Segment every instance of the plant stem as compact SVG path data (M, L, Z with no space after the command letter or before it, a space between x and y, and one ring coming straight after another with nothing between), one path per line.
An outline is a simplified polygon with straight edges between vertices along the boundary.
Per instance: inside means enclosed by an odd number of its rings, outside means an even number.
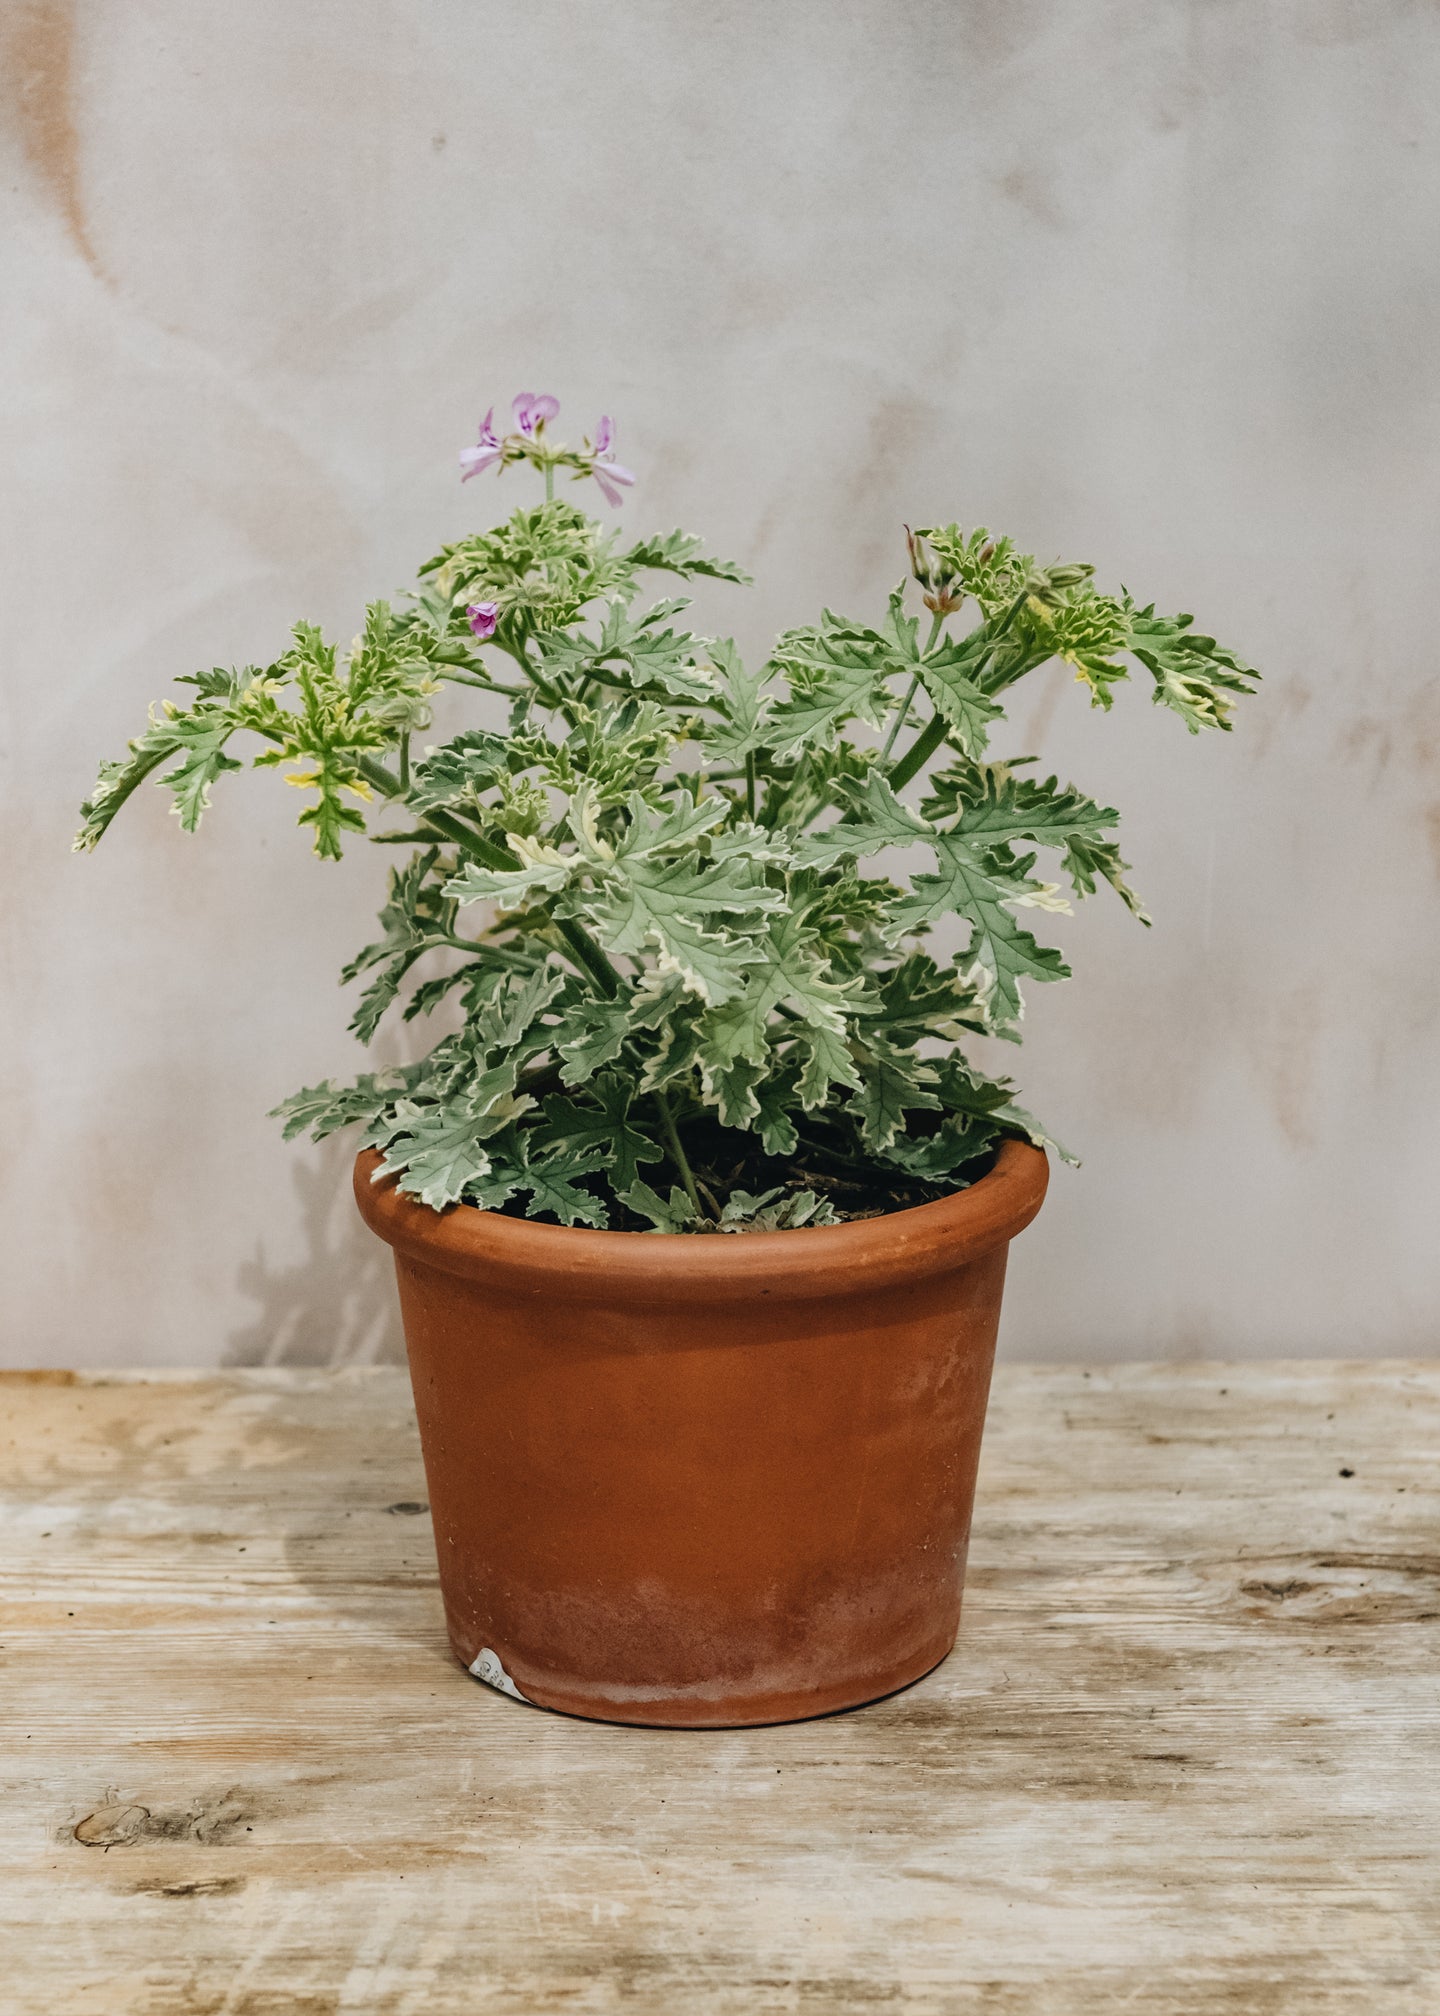
M881 752L881 761L887 761L904 724L921 679L921 673L917 670L913 677L896 716L891 725ZM943 612L932 612L932 626L921 657L929 657L940 635L944 624Z
M654 1094L672 1159L680 1175L686 1193L698 1216L705 1215L698 1192L694 1176L680 1140L672 1112L663 1091L657 1089Z
M497 870L513 872L517 866L516 858L509 851L494 844L460 822L459 818L438 808L425 815L425 824L440 837L446 838L486 866Z
M547 503L554 500L554 465L547 461L544 468L545 488L545 498Z
M881 752L881 762L888 761L895 742L908 715L910 707L920 683L920 675L918 671L913 675L908 689L897 713L891 725Z
M410 782L410 735L407 730L401 735L399 749L399 782L402 791L408 791Z
M362 753L355 757L356 767L362 776L387 798L400 796L404 788L398 777L377 760Z
M897 792L923 767L944 739L948 727L944 717L937 713L902 757L891 768L888 779L892 789Z
M509 686L450 667L442 667L439 676L451 683L459 683L486 692L497 693L506 697L523 697L526 689Z
M621 978L603 950L580 924L573 920L557 920L557 928L576 961L591 978L606 997L613 998L620 990Z
M756 762L754 750L747 753L745 760L745 769L747 816L753 821L756 814Z

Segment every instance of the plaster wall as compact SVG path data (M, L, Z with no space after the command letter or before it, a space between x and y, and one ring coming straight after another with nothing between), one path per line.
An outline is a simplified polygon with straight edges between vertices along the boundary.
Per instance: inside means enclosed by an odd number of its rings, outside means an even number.
M286 1148L264 1111L281 1095L351 1063L337 969L369 933L381 863L360 846L337 869L311 861L273 778L232 778L194 839L147 790L92 859L67 853L80 796L177 673L272 656L301 613L348 639L366 595L399 586L440 540L512 505L515 487L457 486L455 457L485 406L523 388L554 390L579 427L610 410L640 481L623 508L638 529L691 525L758 574L755 591L702 609L749 648L823 604L873 611L902 568L901 520L978 519L1197 615L1267 673L1235 736L1190 740L1136 688L1104 719L1056 672L1019 701L1014 741L1125 812L1124 848L1157 921L1149 934L1099 898L1062 929L1075 981L1031 993L1029 1045L1011 1060L1034 1107L1085 1155L1013 1255L1005 1349L1025 1357L1430 1353L1440 1305L1436 895L1440 871L1440 691L1435 666L1440 15L1422 0L849 0L527 0L249 0L244 8L163 0L10 0L0 11L0 403L4 722L0 743L0 1110L4 1115L0 1362L83 1365L362 1361L398 1350L387 1259L357 1223L346 1190L347 1151Z

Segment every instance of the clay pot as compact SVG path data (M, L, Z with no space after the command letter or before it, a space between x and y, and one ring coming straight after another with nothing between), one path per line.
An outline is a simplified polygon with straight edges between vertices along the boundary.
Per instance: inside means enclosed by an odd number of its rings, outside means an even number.
M461 1206L440 1215L371 1180L376 1154L359 1156L354 1187L367 1224L393 1246L450 1636L457 1658L479 1677L546 1708L621 1723L716 1728L800 1719L867 1702L914 1681L947 1655L956 1638L974 1489L1009 1242L1038 1212L1049 1176L1042 1152L1007 1140L991 1172L967 1191L920 1208L835 1227L726 1236L646 1235L549 1226Z

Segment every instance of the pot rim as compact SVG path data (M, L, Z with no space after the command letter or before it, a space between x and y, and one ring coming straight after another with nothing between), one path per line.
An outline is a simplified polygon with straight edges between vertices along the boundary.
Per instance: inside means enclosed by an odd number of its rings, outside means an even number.
M546 1224L462 1204L438 1213L399 1192L395 1177L372 1181L382 1159L374 1148L360 1151L353 1172L356 1202L368 1227L405 1257L443 1272L521 1293L548 1292L567 1302L615 1298L682 1303L813 1299L886 1289L954 1270L1006 1244L1034 1219L1046 1194L1050 1169L1044 1152L1025 1141L1006 1137L989 1172L971 1187L931 1203L840 1225L711 1237L662 1236Z

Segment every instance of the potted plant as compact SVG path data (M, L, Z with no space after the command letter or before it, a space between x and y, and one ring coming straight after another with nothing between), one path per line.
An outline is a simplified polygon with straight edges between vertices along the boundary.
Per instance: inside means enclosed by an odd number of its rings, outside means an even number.
M544 497L428 560L403 608L377 601L347 654L303 623L274 664L196 674L189 704L167 702L85 803L77 847L92 848L135 786L158 770L185 830L196 827L238 734L303 790L316 854L335 859L350 832L408 852L390 874L380 933L342 976L366 982L350 1026L367 1043L390 1009L446 1030L416 1062L300 1091L281 1106L287 1133L360 1129L355 1191L366 1220L394 1249L452 1645L478 1678L539 1704L616 1721L712 1727L797 1718L864 1702L918 1678L953 1645L1008 1242L1041 1206L1050 1142L1001 1081L966 1059L967 1036L1018 1038L1025 988L1069 973L1028 923L1068 905L1035 865L1045 850L1081 897L1105 881L1143 922L1106 806L989 752L1011 687L1057 656L1105 709L1133 658L1188 729L1223 728L1256 674L1191 624L1097 589L1088 566L1039 566L1006 539L952 525L907 532L909 571L876 624L834 615L784 633L761 668L678 625L683 599L645 600L650 576L746 581L684 533L624 541L555 489L557 474L594 483L613 506L629 483L606 418L578 449L554 439L555 400L522 394L503 437L488 414L462 476L524 464L543 476ZM443 686L474 692L478 722L436 746L416 747Z

